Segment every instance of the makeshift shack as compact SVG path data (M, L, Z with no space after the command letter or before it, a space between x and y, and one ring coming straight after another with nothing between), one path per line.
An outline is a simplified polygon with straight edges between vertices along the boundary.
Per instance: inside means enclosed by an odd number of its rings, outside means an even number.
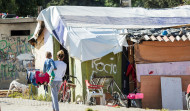
M96 73L99 75L112 75L121 89L122 88L125 94L129 93L129 80L132 78L135 83L135 76L137 76L137 80L141 85L140 91L144 93L145 95L143 102L144 107L155 108L161 108L159 104L154 106L147 95L154 93L151 88L143 90L143 83L147 86L146 82L151 82L150 79L142 78L147 76L154 79L154 77L161 77L158 75L170 75L167 71L155 73L153 69L149 70L152 65L146 66L147 63L157 63L168 62L185 61L189 61L188 52L188 48L184 46L189 44L189 39L187 35L183 36L177 36L169 38L168 36L152 36L152 32L149 37L149 31L153 30L177 26L190 24L190 11L189 13L190 6L184 6L168 9L155 9L131 8L96 7L74 6L54 6L43 10L39 15L37 19L38 23L33 37L28 41L36 47L34 52L36 56L35 67L42 69L46 51L51 51L55 60L56 58L56 52L61 49L67 50L69 58L69 74L77 77L82 85L81 87L75 80L77 86L73 97L81 96L85 97L85 79L90 80L92 74ZM131 75L126 77L127 68L129 63L132 64L136 64L136 69L137 75ZM141 66L144 70L144 66L148 67L148 73L153 73L158 76L153 76L142 71ZM159 85L155 86L156 91L160 91L159 87L160 83L156 83L153 79L151 84L159 84ZM178 49L182 54L175 51L176 50L174 46L178 46ZM142 33L138 34L140 28L144 29ZM172 75L182 76L180 75L184 73L176 73ZM160 93L157 93L153 96L159 96ZM122 46L128 47L127 50ZM134 82L132 88L136 85ZM157 44L158 48L154 49ZM164 40L164 42L160 42L160 40ZM166 49L162 47L166 45ZM135 48L133 55L133 47ZM160 103L160 101L153 99L156 101ZM40 89L38 93L41 93ZM138 78L142 77L141 80ZM156 38L161 37L161 39Z
M163 30L161 29L153 29L155 30L149 29L150 30L144 29L139 29L138 31L139 35L135 37L134 34L132 38L129 33L127 37L129 41L134 41L134 44L131 45L131 48L134 48L134 57L136 72L137 86L144 95L144 99L142 100L142 104L144 108L148 107L149 108L155 108L159 109L163 107L164 98L163 97L164 89L167 85L163 86L161 85L162 81L161 77L173 77L177 78L177 77L181 79L181 82L179 83L180 87L178 90L181 94L181 97L177 100L174 101L181 101L182 106L181 106L183 110L183 104L185 105L186 101L185 100L185 92L190 80L189 81L190 77L189 68L190 67L189 60L190 37L189 34L190 30L188 30L184 28L167 28L168 35L162 35ZM172 93L173 94L167 95L176 99L176 96L174 92ZM144 32L142 31L149 31L149 33L143 34L140 32ZM130 32L137 32L137 30L135 30L131 29ZM171 88L176 86L172 83L173 84L169 87ZM168 88L166 92L170 92L168 91L172 89ZM184 33L180 35L182 31L182 29ZM167 82L169 85L169 80Z

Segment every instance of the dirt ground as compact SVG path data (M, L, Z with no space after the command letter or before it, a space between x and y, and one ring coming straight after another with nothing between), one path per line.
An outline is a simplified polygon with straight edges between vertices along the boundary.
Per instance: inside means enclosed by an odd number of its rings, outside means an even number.
M117 108L113 107L103 106L99 105L93 106L89 106L81 104L76 104L60 103L59 105L60 111L86 111L88 109L92 109L94 111L145 111L145 109L134 108L130 108L118 107ZM51 104L41 102L42 105L36 105L41 103L35 103L29 104L25 105L27 104L22 104L18 102L19 103L4 102L0 102L1 110L2 111L52 111L52 107Z
M1 109L0 111L52 111L52 109L51 102L40 101L32 100L17 98L0 98L0 105ZM59 105L60 111L87 111L88 108L92 109L91 111L160 111L157 108L157 110L151 109L145 109L135 108L117 107L113 107L98 105L90 106L82 104L68 103L59 103ZM161 111L170 111L168 110L162 109ZM180 111L179 109L178 111Z

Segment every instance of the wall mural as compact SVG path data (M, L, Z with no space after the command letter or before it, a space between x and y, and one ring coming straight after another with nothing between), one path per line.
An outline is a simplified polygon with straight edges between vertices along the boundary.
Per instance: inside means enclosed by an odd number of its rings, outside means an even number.
M21 73L26 73L26 68L29 67L34 67L34 58L32 57L31 50L31 46L28 42L29 38L33 35L27 36L29 37L25 36L18 37L14 36L6 36L5 34L1 34L0 39L0 82L4 80L11 80L15 79L20 78Z

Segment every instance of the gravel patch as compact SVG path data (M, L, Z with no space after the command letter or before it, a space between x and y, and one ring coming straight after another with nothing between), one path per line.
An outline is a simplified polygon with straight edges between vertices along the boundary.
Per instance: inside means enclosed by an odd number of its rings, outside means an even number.
M0 105L1 109L0 111L52 111L52 106L51 102L40 101L34 100L25 99L17 98L0 98ZM84 111L88 108L90 108L94 110L101 111L158 111L160 110L146 109L134 108L116 107L103 106L101 105L90 106L82 104L66 103L59 103L59 105L60 111Z

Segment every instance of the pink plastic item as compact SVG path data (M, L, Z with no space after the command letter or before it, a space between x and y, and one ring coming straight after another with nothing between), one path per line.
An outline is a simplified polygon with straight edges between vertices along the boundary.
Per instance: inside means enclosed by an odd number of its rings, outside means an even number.
M128 93L130 94L126 97L129 99L135 99L135 93Z
M136 93L135 98L136 99L143 99L144 98L144 94L142 93Z
M129 99L143 99L144 98L144 94L142 93L135 93L137 94L133 93L128 93L130 94L126 97Z
M190 83L187 88L187 95L190 91Z

